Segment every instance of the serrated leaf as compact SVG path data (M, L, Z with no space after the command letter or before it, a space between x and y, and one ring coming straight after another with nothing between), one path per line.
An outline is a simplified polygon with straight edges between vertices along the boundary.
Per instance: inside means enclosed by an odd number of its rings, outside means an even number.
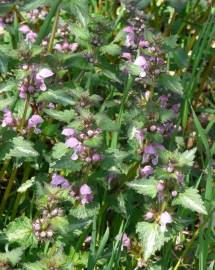
M120 55L121 51L121 49L119 45L115 44L110 44L108 45L102 46L100 49L102 53L111 55L113 56Z
M28 263L24 264L25 269L28 270L44 270L48 269L46 268L47 266L43 263L39 261L38 262L32 263Z
M96 136L94 137L84 141L84 145L85 145L92 148L97 148L101 147L103 141L103 137L101 136Z
M7 253L0 253L0 261L3 260L8 260L14 267L21 259L21 257L23 253L23 249L21 248L17 248L10 251L5 252Z
M40 95L37 101L39 102L43 101L54 102L59 103L63 105L74 105L74 102L72 98L67 92L68 91L60 90L57 91L49 90Z
M0 84L0 93L12 91L16 89L17 89L17 85L15 81L11 80L9 80L5 83Z
M61 157L65 155L65 154L68 150L68 148L65 144L65 143L60 142L58 143L57 143L53 146L52 151L52 157L55 159L60 159Z
M136 228L136 232L137 232L143 246L144 250L144 260L148 260L152 254L153 255L157 250L160 250L163 245L163 244L169 239L165 237L163 232L160 229L160 225L156 223L140 222L138 222Z
M79 219L84 219L88 218L93 217L98 210L99 208L97 204L95 203L89 203L91 204L81 205L76 206L78 207L74 207L70 210L70 214L76 218Z
M119 127L119 124L115 121L111 120L109 117L104 114L99 114L95 116L97 125L103 130L108 131L118 131Z
M71 156L67 155L65 156L64 156L59 160L56 161L51 164L51 168L58 170L67 169L71 171L71 172L75 172L80 170L82 166L82 162L78 161L71 160Z
M22 158L26 157L34 157L38 156L38 152L32 147L32 143L28 141L23 139L23 137L17 137L12 140L13 146L13 150L12 148L8 155L10 157Z
M26 217L21 217L19 218L18 218L14 221L10 223L9 224L6 229L5 232L7 238L9 242L14 242L18 243L22 245L22 247L35 246L37 242L37 241L34 235L33 236L33 232L31 220Z
M60 217L58 216L53 218L52 217L51 222L53 229L62 233L66 233L66 232L68 228L69 224L68 220L64 217Z
M0 108L1 112L4 108L7 108L14 102L15 98L13 97L7 97L9 98L1 99L0 102Z
M181 82L180 77L176 76L165 75L161 74L158 80L158 84L162 87L175 93L179 94L179 95L183 96L183 87Z
M198 212L198 213L207 215L207 212L202 199L197 189L190 187L192 188L187 188L184 192L179 194L178 197L173 200L173 205L179 205L183 206L183 207L191 210L192 211Z
M190 150L187 150L179 155L178 164L180 166L191 166L189 167L193 166L194 158L195 158L195 154L197 149L195 148L194 148Z
M7 55L6 55L2 52L0 52L0 73L6 73L8 69L8 59Z
M75 114L74 110L68 110L60 111L48 109L44 110L44 112L50 116L50 117L60 121L68 123L74 118Z
M144 195L146 195L152 198L155 198L157 193L157 189L156 187L158 182L154 179L152 178L148 178L150 179L145 179L135 180L127 184L127 185L138 193Z
M64 0L63 3L63 7L66 11L67 12L71 13L72 15L76 16L83 25L86 26L89 18L88 10L89 8L88 4L88 0L78 0L80 1L74 0Z
M32 179L28 180L21 185L17 190L17 192L22 193L23 193L27 190L32 186L34 185L35 181L34 176Z
M25 1L25 3L23 7L22 5L22 10L29 11L30 11L39 7L41 7L45 5L47 5L51 3L51 0L37 0L31 1L33 0L29 0Z

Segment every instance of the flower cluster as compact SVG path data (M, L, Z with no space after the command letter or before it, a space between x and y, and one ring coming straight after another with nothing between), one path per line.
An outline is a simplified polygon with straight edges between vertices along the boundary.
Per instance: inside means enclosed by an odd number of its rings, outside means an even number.
M53 76L53 72L49 69L48 68L44 68L40 69L37 65L33 65L29 66L28 65L24 65L23 68L23 70L25 70L27 74L27 75L22 81L20 86L19 87L19 95L22 99L26 99L28 94L32 95L33 94L37 91L45 91L47 88L45 83L45 79L50 77Z
M93 199L93 194L91 188L86 184L81 185L79 189L77 187L73 187L69 182L67 179L62 176L55 173L55 174L52 175L52 179L51 184L53 187L59 187L63 188L68 189L69 194L83 205L90 203Z
M64 128L62 132L63 135L67 138L65 142L66 146L69 148L73 149L73 153L71 157L72 160L76 160L79 159L79 158L87 163L95 163L101 160L101 156L96 150L86 146L84 144L85 141L90 139L100 134L101 130L100 129L94 130L89 130L86 132L78 132L72 128Z

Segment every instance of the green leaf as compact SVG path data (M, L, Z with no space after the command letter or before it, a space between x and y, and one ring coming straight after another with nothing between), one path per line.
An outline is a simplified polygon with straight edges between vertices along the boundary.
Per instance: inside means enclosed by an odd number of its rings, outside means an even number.
M135 180L127 184L127 185L138 193L144 195L150 196L151 198L155 198L157 193L157 189L156 187L158 182L153 178L148 178L150 179L145 179Z
M32 10L45 5L48 5L53 1L49 0L37 0L31 1L33 0L29 0L25 1L25 3L23 7L22 5L22 10L28 11L32 11Z
M121 49L119 45L115 44L110 44L108 45L102 46L100 49L102 53L111 55L113 56L120 55L121 51Z
M0 108L1 112L4 108L7 108L12 105L15 99L13 98L15 97L7 97L9 98L1 99L0 102Z
M62 90L58 90L54 91L52 90L48 90L40 95L37 101L40 102L42 101L53 102L59 103L63 105L74 105L74 102L72 98L67 92L68 91Z
M8 261L13 265L11 266L15 266L21 259L21 257L23 253L23 249L21 248L17 248L10 251L5 252L7 253L0 253L0 262L3 261Z
M195 211L201 214L203 214L207 215L207 212L202 199L200 195L199 194L197 189L190 187L192 188L187 188L184 192L179 194L178 197L173 200L173 205L179 205L184 206L182 207L192 210L190 211Z
M51 224L53 229L60 232L61 233L66 233L69 226L69 224L68 220L64 217L57 217L59 216L52 218L51 220Z
M75 25L74 23L72 26L72 31L75 36L77 41L83 42L83 41L85 42L90 40L90 34L87 28Z
M0 51L0 73L6 73L8 70L8 58L4 53Z
M182 69L183 68L187 67L188 63L188 57L185 50L183 48L179 48L177 49L172 52L173 58L178 67Z
M78 161L71 160L71 155L68 155L64 156L59 160L56 161L51 164L50 163L51 168L58 170L67 169L71 171L71 172L75 172L80 170L82 166L82 162Z
M68 123L74 118L75 114L74 110L68 110L60 111L48 109L45 109L44 112L50 116L50 117L60 121Z
M183 96L183 87L181 82L180 77L176 76L165 75L163 74L159 76L158 82L159 86L171 91L182 96Z
M74 0L64 0L63 3L63 7L66 11L67 12L71 13L73 15L77 18L78 18L81 23L85 26L86 26L89 18L88 10L89 8L88 4L88 0L78 0L80 1Z
M195 155L197 149L195 148L194 148L190 150L187 150L179 155L178 164L180 166L191 166L189 167L193 166Z
M101 147L101 146L103 142L103 137L101 136L96 136L94 137L84 141L84 145L85 145L92 148L97 148Z
M156 223L140 222L138 222L136 228L136 232L137 232L143 246L144 250L144 260L148 260L150 257L152 255L157 251L161 249L161 248L168 239L168 238L165 237L163 232L160 229L160 225Z
M52 19L55 15L62 0L54 0L56 1L52 1L52 6L41 27L36 39L35 44L36 45L40 45L42 41L49 33L51 29Z
M25 269L28 270L46 270L47 268L46 264L43 263L45 262L36 261L38 262L32 263L28 263L24 264Z
M17 137L12 140L13 146L13 150L12 148L8 155L11 157L21 158L28 157L34 157L38 156L38 152L32 147L32 143L29 141L23 139L25 138L21 137Z
M0 84L0 93L7 92L9 92L17 89L17 85L15 81L11 80L8 80L7 82Z
M55 159L60 159L61 157L65 155L65 154L68 150L68 148L65 144L65 143L60 142L58 143L57 143L53 146L52 151L52 157Z
M6 229L5 232L7 238L9 242L13 243L14 242L18 243L22 245L22 247L27 247L31 246L32 247L36 245L37 243L37 241L33 233L32 224L31 220L26 217L23 216L23 217L18 218L14 221L10 223L9 224Z
M17 192L22 193L23 193L27 190L32 186L35 184L35 180L33 176L32 179L28 180L21 185L17 190Z
M97 125L103 130L106 131L118 131L119 129L119 124L115 121L111 120L107 115L103 114L100 113L95 116Z
M89 203L91 204L81 205L81 204L76 207L74 207L70 210L70 214L78 219L84 219L92 217L98 212L99 208L97 204L95 203Z

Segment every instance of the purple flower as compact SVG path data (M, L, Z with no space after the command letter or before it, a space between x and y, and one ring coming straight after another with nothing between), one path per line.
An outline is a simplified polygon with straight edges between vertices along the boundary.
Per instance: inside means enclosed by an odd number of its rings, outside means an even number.
M12 113L9 109L5 108L3 111L4 114L2 122L2 127L9 126L13 126L15 125L15 121L13 117Z
M36 79L43 79L53 76L54 74L51 70L47 68L44 68L40 70L36 75Z
M51 184L53 187L57 187L59 186L65 188L71 187L70 186L70 185L67 179L66 179L60 175L59 175L55 173L54 175L53 173Z
M64 51L63 50L62 45L58 43L54 46L54 49L60 52Z
M152 155L155 155L157 152L155 147L151 144L147 146L144 148L144 153Z
M53 76L54 73L49 69L48 68L44 68L42 69L36 74L36 78L35 79L37 87L42 91L45 91L46 90L46 86L44 80L46 78Z
M36 40L37 34L35 32L31 31L29 31L26 35L26 41L32 43L34 43Z
M154 213L150 211L148 211L145 215L145 220L150 220L154 217Z
M131 247L131 241L129 237L128 237L126 233L124 233L122 239L122 243L123 247L126 247L129 251Z
M73 43L69 45L69 50L70 48L71 52L75 52L76 51L78 47L78 43Z
M172 197L176 197L178 193L175 189L174 191L171 192L172 196Z
M149 42L145 40L140 40L139 43L139 47L144 48L149 46Z
M132 57L131 53L125 52L122 53L122 58L123 58L130 61L132 58Z
M159 97L160 104L161 108L167 108L169 97L170 96L163 95Z
M43 121L43 120L41 116L40 115L36 115L37 114L33 115L33 116L29 118L28 122L28 126L29 130L31 128L37 128L38 125L44 122Z
M29 27L30 26L23 24L25 25L21 25L19 29L20 31L21 32L25 34L26 34L31 31Z
M175 173L178 181L180 183L178 184L183 184L184 182L184 176L180 171L176 171Z
M122 236L118 235L114 238L117 240L121 240L122 242L122 247L124 247L128 249L129 251L131 248L131 241L127 234L125 232Z
M134 62L134 64L140 67L140 71L139 76L142 78L146 76L146 71L148 67L148 64L144 56L138 56Z
M127 27L123 29L125 30L122 31L126 32L126 36L125 45L126 47L130 47L134 45L135 43L134 39L135 39L133 28L130 26Z
M164 212L160 215L160 220L159 221L161 225L161 226L165 226L170 223L172 223L172 218L170 214L166 211Z
M69 137L71 138L67 139L65 143L67 147L74 149L75 149L80 145L80 141L78 140L74 137Z
M139 268L143 268L145 265L144 260L142 259L138 259L137 266Z
M157 191L162 192L165 188L165 186L163 182L159 182L157 185Z
M101 160L102 159L100 154L96 153L95 152L92 156L92 161L97 162Z
M61 134L66 136L69 137L76 135L75 134L75 130L72 128L64 128Z
M142 144L142 143L144 139L144 130L139 128L135 128L134 133L135 138L137 139L138 143Z
M93 200L93 196L91 188L86 184L85 184L81 186L80 189L80 196L81 204L84 205L89 203Z
M144 166L144 167L140 169L140 176L143 177L147 177L152 174L153 174L154 170L151 166L148 165Z

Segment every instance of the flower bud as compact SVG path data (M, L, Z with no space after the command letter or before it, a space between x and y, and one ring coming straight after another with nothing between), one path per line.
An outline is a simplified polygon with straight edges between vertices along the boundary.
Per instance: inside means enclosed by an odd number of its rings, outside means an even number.
M43 238L45 238L47 234L45 233L47 232L43 231L40 233L40 237Z
M150 211L148 211L145 215L145 220L149 220L153 218L154 217L154 213Z
M157 185L157 191L162 192L165 188L165 186L163 182L159 182Z
M172 197L176 197L178 193L175 189L174 191L171 192L172 196Z

